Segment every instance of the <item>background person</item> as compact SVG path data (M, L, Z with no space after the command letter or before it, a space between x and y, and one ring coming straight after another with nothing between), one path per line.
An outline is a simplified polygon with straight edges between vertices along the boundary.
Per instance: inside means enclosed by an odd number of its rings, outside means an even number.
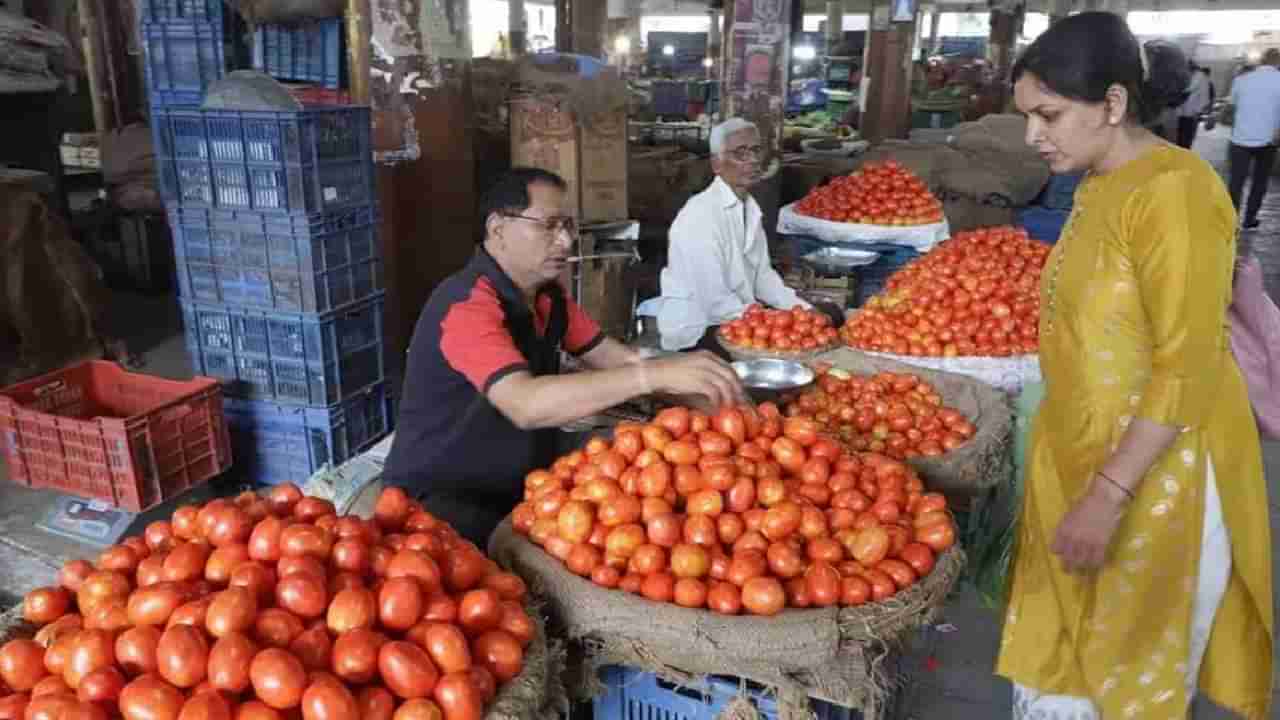
M1246 179L1250 179L1250 190L1243 217L1243 228L1255 229L1260 224L1257 217L1267 190L1280 136L1280 69L1280 50L1273 48L1266 51L1259 66L1250 72L1239 75L1231 86L1231 102L1234 108L1234 118L1229 154L1230 195L1234 206L1239 211Z

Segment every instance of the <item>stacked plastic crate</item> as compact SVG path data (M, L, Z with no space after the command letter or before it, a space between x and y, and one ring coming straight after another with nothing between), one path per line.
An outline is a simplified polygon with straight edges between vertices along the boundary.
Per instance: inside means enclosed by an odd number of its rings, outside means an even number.
M187 349L195 372L225 381L225 409L236 465L255 483L301 482L324 464L339 464L376 442L391 429L392 415L384 365L382 268L379 255L368 107L344 105L307 105L297 111L244 111L155 104L153 95L152 117L160 182L172 231Z

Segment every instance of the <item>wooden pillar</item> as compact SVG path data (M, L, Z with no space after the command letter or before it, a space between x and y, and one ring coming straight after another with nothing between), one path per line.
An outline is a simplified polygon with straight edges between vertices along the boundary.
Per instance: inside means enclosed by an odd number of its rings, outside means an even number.
M866 95L861 126L863 136L875 143L886 139L906 137L909 127L912 60L911 55L915 37L915 22L891 22L892 3L878 1L873 5L865 55Z
M571 51L575 53L600 58L604 58L605 29L607 17L607 4L605 0L574 0L570 3L571 13Z
M989 99L994 112L1002 112L1008 97L1008 81L1012 67L1017 38L1020 33L1024 17L1024 6L1020 6L1003 9L993 9L990 14L990 31L988 45L988 58L995 70L996 81L987 88L991 95Z
M556 26L555 47L558 52L573 52L573 10L576 0L555 0Z
M721 101L724 118L740 116L752 121L759 127L765 151L762 163L766 171L776 162L780 162L780 148L791 52L790 41L793 3L799 5L799 0L782 0L766 3L749 0L725 0L725 34L723 40L721 88Z
M508 0L508 30L509 46L513 57L519 57L525 53L526 45L527 25L525 15L525 0Z
M351 51L351 85L354 98L371 104L380 217L379 233L386 291L384 323L389 371L394 374L401 370L416 321L427 298L441 280L462 267L474 252L477 235L469 22L466 3L404 2L400 0L348 0L347 19Z

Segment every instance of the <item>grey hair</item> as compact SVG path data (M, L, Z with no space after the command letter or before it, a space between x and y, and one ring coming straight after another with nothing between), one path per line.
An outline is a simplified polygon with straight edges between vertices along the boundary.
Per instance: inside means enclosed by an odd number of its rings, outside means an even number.
M720 156L724 149L725 142L730 135L743 130L750 129L758 131L757 125L741 117L733 117L715 126L710 133L709 142L711 152L713 156Z

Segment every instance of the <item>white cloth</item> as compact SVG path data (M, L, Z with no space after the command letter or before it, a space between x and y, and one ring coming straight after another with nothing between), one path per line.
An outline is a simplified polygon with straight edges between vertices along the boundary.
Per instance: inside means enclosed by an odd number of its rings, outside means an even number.
M1231 142L1242 147L1261 147L1275 143L1280 127L1280 71L1274 67L1263 65L1248 73L1238 76L1232 84L1231 101L1235 109L1234 122Z
M761 210L750 194L744 201L718 176L707 189L689 199L678 214L669 231L668 263L660 275L662 301L658 314L658 326L663 350L681 350L695 345L709 327L737 318L751 304L757 302L784 309L800 305L809 307L782 279L771 264Z
M1179 117L1197 117L1209 109L1210 97L1209 78L1201 72L1194 72L1189 88L1189 96L1179 108L1178 113Z
M1195 695L1200 671L1209 641L1213 622L1226 591L1232 568L1230 537L1226 527L1211 456L1207 463L1207 475L1197 592L1193 604L1189 654L1185 679L1188 708ZM1100 713L1091 699L1084 697L1045 694L1014 682L1013 720L1100 720Z

